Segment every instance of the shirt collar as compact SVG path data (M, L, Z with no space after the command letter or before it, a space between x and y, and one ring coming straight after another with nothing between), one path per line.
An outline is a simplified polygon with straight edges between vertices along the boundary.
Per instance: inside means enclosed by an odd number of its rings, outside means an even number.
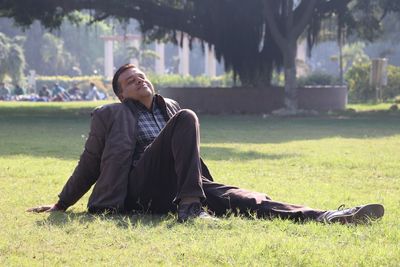
M141 102L134 100L132 100L132 102L138 110L142 112L146 111L149 112L149 111ZM152 108L151 112L154 112L158 107L157 103L156 98L157 97L153 96L152 104Z

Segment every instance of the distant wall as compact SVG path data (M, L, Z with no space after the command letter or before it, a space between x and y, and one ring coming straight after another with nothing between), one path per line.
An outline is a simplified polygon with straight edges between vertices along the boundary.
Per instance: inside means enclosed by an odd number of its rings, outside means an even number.
M319 111L336 110L342 110L346 108L348 96L348 91L346 86L308 86L303 88L299 88L299 92L298 96L299 104L300 108L305 109L310 109Z
M284 91L282 87L271 87L267 89L227 88L164 88L159 90L159 93L165 97L171 98L179 102L182 108L189 108L199 113L215 114L226 113L232 113L236 114L247 113L269 113L284 106ZM327 110L336 110L345 109L347 102L347 88L344 86L322 86L318 87L311 87L299 88L298 95L300 109Z

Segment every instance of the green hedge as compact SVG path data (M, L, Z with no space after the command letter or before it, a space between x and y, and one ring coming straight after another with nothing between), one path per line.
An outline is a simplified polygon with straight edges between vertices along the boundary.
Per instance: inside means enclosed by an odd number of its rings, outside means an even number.
M400 67L389 65L388 68L388 85L384 87L384 98L389 99L395 98L400 95Z
M376 96L375 88L374 90L369 84L371 63L366 63L364 64L356 64L351 67L346 73L345 77L348 85L349 91L349 102L366 102L375 100ZM382 97L385 101L393 99L400 95L400 67L389 65L387 70L388 72L388 82L387 86L382 86Z
M36 87L39 89L45 85L51 90L55 83L59 83L59 85L66 89L72 88L74 84L77 84L80 89L84 91L88 90L91 82L93 82L99 90L104 91L102 92L112 93L112 88L110 82L106 81L102 76L78 76L74 77L66 76L39 76L36 80Z
M339 78L329 74L321 72L314 72L304 77L300 77L297 82L298 86L315 85L336 85L340 83Z
M232 75L228 74L223 75L212 78L205 76L183 76L176 74L161 75L149 74L149 78L155 87L155 88L176 87L229 87L233 85Z
M148 77L152 82L156 89L166 87L229 87L233 85L232 75L227 74L213 78L205 76L182 76L177 74L165 75L161 75L149 74ZM36 81L37 83L37 88L41 88L43 85L47 85L51 89L56 82L66 89L71 88L76 83L78 87L85 91L85 90L89 89L90 82L94 82L98 89L108 93L109 95L113 95L111 82L106 80L101 76L79 76L75 77L63 76L39 76Z
M356 64L351 67L345 74L345 78L347 82L348 86L349 93L348 97L350 102L364 102L369 101L374 99L376 95L375 92L369 84L369 79L371 63L366 63L364 64Z

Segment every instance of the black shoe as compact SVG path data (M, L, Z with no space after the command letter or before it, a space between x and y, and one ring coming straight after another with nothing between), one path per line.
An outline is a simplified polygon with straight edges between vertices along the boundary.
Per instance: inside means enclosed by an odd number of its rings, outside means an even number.
M345 205L341 205L337 210L327 211L318 217L317 221L328 223L337 223L346 224L350 223L359 224L364 224L380 218L384 215L384 209L383 205L379 204L370 204L347 209L342 209Z
M194 203L184 204L179 204L178 209L178 223L182 223L190 219L196 218L216 220L216 218L207 213L203 208L201 204L202 203L195 202Z

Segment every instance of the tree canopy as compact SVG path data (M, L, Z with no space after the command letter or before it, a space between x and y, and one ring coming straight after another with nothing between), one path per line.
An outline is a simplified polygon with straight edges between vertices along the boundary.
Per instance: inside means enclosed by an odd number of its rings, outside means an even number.
M23 71L25 66L25 59L22 46L24 39L20 37L13 38L13 39L9 38L2 33L0 33L0 63L1 61L0 70L0 81L3 81L5 76L7 75L11 78L14 83L18 83L23 75Z
M400 1L390 0L318 0L314 1L302 0L257 0L244 2L239 0L1 0L0 5L0 16L12 17L18 25L25 26L32 24L34 20L38 20L45 26L51 29L58 28L65 17L72 21L80 20L74 16L74 10L90 10L94 21L101 20L111 16L122 20L132 18L138 20L144 34L151 39L167 39L180 43L179 32L186 32L191 39L196 38L202 40L215 47L217 59L224 59L225 67L233 70L234 74L238 75L243 84L256 86L269 83L273 69L281 69L285 60L282 48L273 32L279 31L282 37L287 38L289 33L288 29L296 28L295 33L296 38L306 29L310 48L318 39L318 34L321 29L321 23L324 19L334 16L338 17L339 31L351 31L359 34L370 40L374 39L380 27L380 21L388 12L400 10ZM289 8L291 12L289 17L281 12ZM304 19L306 12L310 13L308 17ZM272 16L275 24L271 27Z

